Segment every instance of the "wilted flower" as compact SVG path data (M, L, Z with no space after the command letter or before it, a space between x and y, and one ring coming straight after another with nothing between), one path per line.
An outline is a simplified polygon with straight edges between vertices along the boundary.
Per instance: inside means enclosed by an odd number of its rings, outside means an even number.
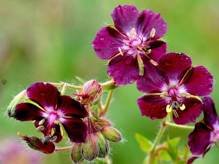
M219 141L219 118L217 114L213 100L209 97L207 97L203 99L203 106L204 116L204 120L195 124L195 129L190 133L189 138L188 144L190 148L191 154L192 152L192 156L189 160L188 163L191 163L197 158L204 156L207 151Z
M108 74L115 80L116 84L120 85L125 84L131 83L136 80L139 76L143 76L145 71L144 68L145 60L150 60L151 63L155 64L158 59L165 53L166 49L166 43L158 39L165 34L167 30L167 26L165 22L160 15L150 10L144 10L140 12L135 6L129 5L120 5L114 9L112 13L112 18L114 22L114 27L110 26L104 27L98 32L93 42L93 47L98 57L105 60L109 60Z
M27 96L30 100L27 102L18 104L14 110L8 112L9 116L21 121L35 121L35 125L37 129L44 133L45 136L53 141L58 142L62 139L62 132L60 124L62 124L66 131L69 137L72 142L83 142L86 137L86 125L82 119L87 116L87 112L83 105L82 105L77 101L68 96L60 95L60 93L55 86L51 85L52 84L39 82L31 85L26 91Z
M160 119L165 117L169 113L173 113L173 119L176 123L180 124L184 124L195 121L200 114L202 105L201 98L202 96L206 96L210 94L213 88L213 78L206 68L202 66L192 67L191 58L183 54L170 53L162 57L159 62L159 66L157 68L147 65L148 73L143 77L137 81L137 85L139 90L147 93L142 97L138 99L138 104L142 114L151 118L152 119Z
M24 141L26 141L26 142L30 148L34 149L35 150L40 151L46 154L49 154L54 152L55 150L55 144L49 140L43 139L42 139L35 137L21 136Z
M20 164L41 164L42 162L42 155L36 152L31 150L27 150L19 141L12 138L9 139L1 141L0 146L0 163L3 164L15 164L13 163Z
M79 97L79 101L83 104L90 104L96 101L101 97L103 90L101 85L98 81L94 80L90 80L86 82L83 86L81 90L77 95Z

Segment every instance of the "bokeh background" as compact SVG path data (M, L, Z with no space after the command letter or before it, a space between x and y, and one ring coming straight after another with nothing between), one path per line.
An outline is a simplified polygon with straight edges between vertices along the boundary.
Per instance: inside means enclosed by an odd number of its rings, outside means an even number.
M198 64L205 65L214 75L216 83L219 79L219 4L219 0L110 0L0 0L0 140L16 135L17 131L27 134L35 134L32 124L19 123L7 117L5 111L8 104L14 95L26 87L31 83L37 81L72 81L76 75L86 80L95 78L101 81L107 80L106 69L106 62L102 61L96 57L91 45L91 42L99 28L112 23L110 15L112 10L116 5L126 3L135 5L140 9L148 8L160 13L164 17L168 24L168 32L164 39L169 43L169 51L182 52L186 53L192 56L194 64ZM123 164L137 164L142 162L145 155L140 149L134 137L136 132L146 135L149 139L153 139L158 129L158 121L152 121L146 118L141 117L136 104L137 97L141 95L133 84L125 87L119 88L115 93L112 105L108 116L114 123L117 128L121 130L125 138L123 142L118 144L113 144L112 153L113 163ZM67 164L71 163L67 152L47 156L42 163ZM215 146L203 159L195 161L197 164L214 163L219 160L219 150ZM167 135L171 137L180 136L186 141L187 131L181 131L174 129L169 129ZM216 102L219 107L219 85L215 85L213 96Z

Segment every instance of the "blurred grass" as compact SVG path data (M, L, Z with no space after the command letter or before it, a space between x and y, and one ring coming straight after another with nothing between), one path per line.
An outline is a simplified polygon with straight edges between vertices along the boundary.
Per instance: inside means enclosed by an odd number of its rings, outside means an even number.
M95 56L91 46L91 42L99 28L112 23L110 16L111 11L116 5L124 3L135 4L141 9L149 8L158 12L164 17L168 24L168 32L165 39L169 44L169 51L184 52L192 56L194 64L206 65L214 75L217 82L219 75L218 53L219 51L219 0L176 0L172 1L166 0L91 0L27 0L0 0L0 108L0 121L1 125L0 132L0 137L3 138L12 135L16 135L17 130L25 133L32 134L33 125L27 124L19 123L6 117L5 112L6 106L14 95L34 81L72 81L75 75L87 80L93 78L103 81L107 79L106 70L106 64ZM123 143L113 145L112 154L114 163L141 163L144 158L144 154L140 150L134 137L135 132L141 133L151 139L154 137L158 128L158 121L152 121L146 118L141 117L136 104L136 99L140 95L134 85L117 89L111 109L108 116L123 133L125 139ZM69 157L68 153L49 155L46 163L70 163ZM216 147L208 153L203 160L197 160L197 163L214 163L219 159L217 147ZM218 107L219 86L215 85L215 89L213 95ZM177 136L182 132L172 129L168 133L169 136ZM186 140L186 132L181 134Z

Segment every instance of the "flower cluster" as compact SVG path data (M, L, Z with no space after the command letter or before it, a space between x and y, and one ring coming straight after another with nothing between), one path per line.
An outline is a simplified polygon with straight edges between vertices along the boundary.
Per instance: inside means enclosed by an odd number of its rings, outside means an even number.
M111 15L115 26L102 27L93 41L93 47L98 57L104 60L108 60L108 73L113 79L118 86L136 82L137 89L145 94L136 101L139 107L142 115L154 119L162 119L168 115L172 116L172 120L177 124L183 124L194 123L201 113L205 111L205 120L216 117L215 112L211 112L211 117L209 112L213 102L209 102L206 97L210 96L213 89L213 77L209 71L203 66L193 66L191 58L187 55L183 53L167 52L167 43L161 39L167 31L167 25L163 18L158 14L149 10L138 11L137 7L130 5L120 5L113 10ZM195 158L207 151L213 141L213 144L219 135L216 135L218 121L215 119L206 123L197 123L194 131L190 136L189 145L192 153ZM206 135L209 140L204 139ZM201 137L200 140L195 138ZM205 142L201 141L203 138Z
M163 18L157 13L150 10L139 11L135 6L129 5L119 5L113 11L111 15L115 25L101 28L97 33L92 43L96 55L101 59L108 61L108 75L113 79L104 83L100 83L95 80L90 80L79 86L68 83L52 83L38 82L33 84L16 96L9 106L8 115L20 121L32 121L37 130L44 134L41 138L33 136L20 135L28 144L32 148L47 154L69 148L60 148L56 146L63 138L63 130L66 132L71 143L71 157L74 162L77 163L83 160L93 160L97 158L105 158L109 153L109 141L114 142L119 142L122 138L120 133L105 116L108 110L113 90L124 85L135 83L139 91L143 93L142 97L138 98L137 103L142 115L154 119L164 119L170 123L181 127L189 123L195 123L200 114L204 112L204 117L203 121L196 123L194 131L189 136L189 145L192 155L188 162L191 163L197 158L205 154L219 139L219 120L214 107L214 103L210 95L213 90L213 77L206 67L202 66L193 66L191 57L183 53L168 52L167 48L167 44L162 38L167 31L167 25ZM103 105L104 93L109 93ZM153 155L156 143L150 151L150 155ZM166 125L164 121L162 126Z
M84 159L88 160L92 160L98 157L103 158L109 154L109 141L118 142L121 140L121 135L119 131L112 127L112 124L105 117L106 109L102 106L98 107L96 102L99 101L103 93L102 85L95 80L90 80L78 89L70 96L63 94L67 87L74 87L69 84L69 86L65 83L61 84L61 92L58 88L59 84L55 84L42 82L38 82L33 84L25 90L18 94L12 102L8 111L8 115L20 121L33 121L35 128L43 134L43 138L32 136L20 135L23 140L32 148L47 154L53 153L54 152L64 148L59 148L55 145L63 140L63 127L69 138L72 144L68 147L74 152L79 152L71 154L73 162L78 162ZM98 110L94 110L96 106Z

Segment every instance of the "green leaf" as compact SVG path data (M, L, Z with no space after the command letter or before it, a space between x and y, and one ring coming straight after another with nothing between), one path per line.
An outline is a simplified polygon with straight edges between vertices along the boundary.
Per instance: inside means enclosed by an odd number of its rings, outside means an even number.
M138 133L137 134L136 132L135 137L142 151L146 152L147 154L149 152L152 146L152 142L148 139L142 135Z
M169 138L167 142L168 148L168 154L169 154L173 161L176 161L178 157L178 146L180 139L179 137L175 137L177 138L170 139Z
M171 159L171 158L169 154L166 150L163 150L159 152L159 160L168 161L172 160Z

